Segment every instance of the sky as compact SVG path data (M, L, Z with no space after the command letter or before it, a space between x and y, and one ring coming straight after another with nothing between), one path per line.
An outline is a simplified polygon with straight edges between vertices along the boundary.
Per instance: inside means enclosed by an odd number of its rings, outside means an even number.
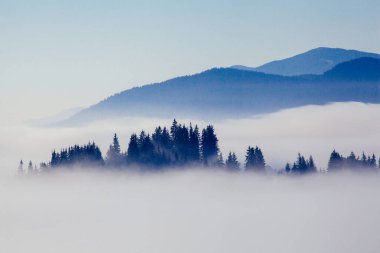
M380 53L380 2L376 0L344 0L300 1L296 0L282 1L269 0L265 1L222 0L216 1L172 1L168 0L148 1L98 1L70 0L66 1L48 0L0 0L0 125L8 124L51 115L75 107L86 107L122 90L138 85L165 80L177 76L199 72L212 67L240 64L250 66L257 66L272 60L285 58L319 46L338 47Z

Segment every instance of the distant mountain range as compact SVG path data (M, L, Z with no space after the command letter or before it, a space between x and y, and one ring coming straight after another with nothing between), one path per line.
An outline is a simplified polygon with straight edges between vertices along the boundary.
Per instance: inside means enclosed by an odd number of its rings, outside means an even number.
M337 48L332 48L320 47L292 57L267 63L261 66L254 68L238 65L232 66L232 68L243 70L255 71L272 74L287 76L292 76L310 74L320 75L331 69L338 64L344 62L363 57L368 57L380 59L380 55L373 53L363 52L355 50L349 50Z
M209 119L214 118L233 118L250 116L274 111L282 109L312 104L324 104L334 102L356 101L370 103L380 103L380 59L367 57L363 57L338 64L321 75L311 75L287 76L268 74L250 70L243 70L235 68L215 68L193 75L180 77L161 82L130 89L114 95L92 106L81 111L62 123L69 124L85 122L113 117L139 116L172 117L188 117Z

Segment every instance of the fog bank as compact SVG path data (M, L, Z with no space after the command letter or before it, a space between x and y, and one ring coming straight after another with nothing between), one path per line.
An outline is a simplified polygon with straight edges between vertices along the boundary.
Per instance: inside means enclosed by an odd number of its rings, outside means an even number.
M353 252L377 252L380 246L379 227L380 200L377 195L380 190L380 174L352 174L348 172L343 173L296 177L262 176L250 173L231 173L193 169L184 171L153 174L124 174L75 172L31 178L0 179L0 252L169 252L229 252Z

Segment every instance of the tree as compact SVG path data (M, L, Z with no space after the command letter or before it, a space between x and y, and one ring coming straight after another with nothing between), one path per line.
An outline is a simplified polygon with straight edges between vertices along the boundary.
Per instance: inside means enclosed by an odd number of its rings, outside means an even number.
M357 167L359 162L354 153L355 152L351 152L349 156L346 159L346 166L349 168L353 168Z
M309 159L310 160L305 159L299 152L297 160L294 164L292 170L292 172L300 174L303 174L312 172L316 172L316 167L313 159L311 155Z
M138 142L138 138L136 134L132 134L130 138L130 141L128 147L127 155L127 159L128 163L137 163L139 160L139 154L140 154Z
M368 162L367 157L363 151L360 162L362 167L368 167Z
M217 162L219 148L218 147L218 140L215 133L214 129L212 125L208 125L205 129L202 130L201 145L202 159L205 166L215 166Z
M200 161L200 141L199 143L200 136L198 127L197 124L193 130L193 128L191 124L190 123L189 138L190 138L189 143L189 160L196 163Z
M291 172L291 168L289 163L287 163L284 170L285 170L286 173L290 173Z
M179 125L176 130L173 141L175 151L177 152L178 156L179 162L183 164L187 162L188 162L190 148L190 140L188 128L184 125Z
M59 156L54 149L51 156L51 161L50 163L51 167L55 167L58 166L59 160Z
M147 135L145 135L142 140L140 140L141 143L139 160L141 164L146 166L153 165L153 163L155 159L154 146L151 139L149 134Z
M254 148L250 146L247 148L246 155L245 166L246 170L252 170L263 171L265 168L265 162L264 157L262 153L261 149L256 146L255 148Z
M313 158L310 154L309 160L307 162L307 172L312 172L317 170L317 169L314 162Z
M178 123L175 118L172 123L172 125L170 129L170 132L172 140L176 139L175 138L175 135L178 127Z
M107 165L115 167L121 166L123 163L123 156L121 153L121 151L119 141L117 136L115 132L113 139L113 143L109 146L109 150L107 152L106 157L106 161Z
M164 127L162 131L161 137L160 142L161 140L161 148L167 151L171 149L172 147L172 141L170 137L170 133L168 131L166 127Z
M328 164L328 171L333 171L338 169L342 169L343 167L343 157L334 149L331 154L330 157Z
M240 170L240 165L237 159L237 157L235 153L233 152L234 153L229 152L229 154L227 158L225 163L225 167L230 170L236 171Z
M89 167L88 166L94 167L101 166L104 164L101 151L98 146L93 142L82 146L76 145L72 146L68 148L62 149L60 154L53 150L50 163L51 168L62 167L71 167L76 165Z

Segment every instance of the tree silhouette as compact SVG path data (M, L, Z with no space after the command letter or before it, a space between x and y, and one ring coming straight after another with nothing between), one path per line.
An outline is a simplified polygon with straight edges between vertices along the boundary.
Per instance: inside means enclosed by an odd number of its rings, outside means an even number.
M132 134L128 145L127 157L127 161L129 164L133 164L138 163L139 159L140 151L139 149L138 138L136 134Z
M260 171L264 171L265 167L265 160L263 155L261 149L256 146L255 148L249 146L246 151L246 155L245 166L246 170L253 170Z
M307 160L299 153L296 161L293 165L293 166L291 170L292 173L301 174L311 173L312 172L316 172L316 167L313 160L312 156Z
M193 128L191 124L190 123L189 138L189 160L193 162L198 163L200 160L200 136L198 127L197 124L193 130Z
M115 132L113 139L113 143L109 146L109 150L107 151L106 158L106 164L109 166L114 167L118 167L123 165L125 160L122 155L118 138L116 133Z
M59 154L54 150L51 156L50 166L53 168L60 167L70 167L78 165L79 166L96 166L94 167L102 166L104 163L101 152L98 146L97 147L94 142L86 145L81 146L77 145L64 149L63 148Z
M217 162L219 148L218 147L218 140L215 134L214 129L212 125L208 125L205 129L202 130L201 145L202 156L203 162L205 166L216 166Z
M240 170L240 165L237 159L237 157L235 153L233 152L234 153L229 152L229 154L225 162L225 167L229 170L236 171Z
M334 149L331 154L330 157L328 164L328 171L333 171L338 169L342 169L344 165L344 161L342 156Z
M287 163L284 170L286 173L290 173L291 172L291 168L289 163Z
M102 154L98 146L93 142L82 146L76 145L61 149L60 151L52 150L51 157L49 163L41 163L39 172L43 172L58 168L71 168L75 166L108 167L122 166L126 169L129 165L144 169L155 169L167 167L174 167L179 168L185 166L192 166L202 162L205 167L224 167L229 170L240 170L240 165L235 153L230 152L224 162L222 154L219 150L218 141L213 125L209 125L200 132L197 125L193 126L190 121L189 127L183 124L180 124L174 119L169 131L166 127L157 126L152 135L142 130L139 135L131 134L128 145L128 149L126 153L122 152L117 134L113 134L113 140L107 152L105 164ZM328 171L332 171L344 168L360 168L377 169L377 159L374 154L368 155L363 152L359 159L352 151L348 157L344 157L335 150L332 151L328 164ZM250 170L257 171L265 171L266 165L262 150L258 147L253 147L249 146L246 151L244 168L248 171ZM312 156L306 159L299 153L297 158L293 165L287 163L283 170L287 173L304 174L318 171ZM36 173L37 169L33 169L33 164L30 160L28 167L28 174ZM24 174L22 159L18 169L19 174Z

